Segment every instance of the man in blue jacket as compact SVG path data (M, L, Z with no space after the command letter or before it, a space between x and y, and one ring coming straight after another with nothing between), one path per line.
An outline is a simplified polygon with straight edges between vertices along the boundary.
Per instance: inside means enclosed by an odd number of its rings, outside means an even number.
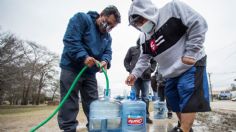
M75 132L78 124L76 118L79 111L79 91L81 96L82 102L82 106L87 119L89 119L89 109L90 103L98 98L97 82L96 77L96 73L101 70L94 64L98 61L104 69L110 68L110 62L112 58L112 52L111 45L112 39L109 33L117 24L121 22L120 14L118 10L115 6L108 6L99 14L94 11L90 11L87 13L82 13L80 12L74 15L70 20L68 25L63 39L64 45L63 53L62 53L60 65L61 69L60 83L60 87L61 99L63 99L70 87L74 79L84 66L88 66L89 67L84 73L79 80L77 85L65 103L60 110L58 116L59 128L67 132ZM88 123L86 126L88 127Z

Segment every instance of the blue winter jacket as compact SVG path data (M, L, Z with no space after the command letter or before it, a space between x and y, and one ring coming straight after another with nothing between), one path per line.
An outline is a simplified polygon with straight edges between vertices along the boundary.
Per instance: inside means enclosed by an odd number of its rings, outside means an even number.
M78 72L85 66L84 62L86 57L89 56L94 57L96 60L101 61L106 61L108 64L108 69L110 66L110 62L112 58L112 54L111 45L112 39L109 33L102 33L100 32L98 27L96 24L96 20L99 16L98 12L93 12L91 11L86 14L87 13L78 13L73 16L70 20L66 31L63 39L64 45L63 53L62 54L61 59L60 66L62 69L66 69L74 72ZM93 75L100 70L94 65L93 67L89 68L85 71L85 74L88 74Z

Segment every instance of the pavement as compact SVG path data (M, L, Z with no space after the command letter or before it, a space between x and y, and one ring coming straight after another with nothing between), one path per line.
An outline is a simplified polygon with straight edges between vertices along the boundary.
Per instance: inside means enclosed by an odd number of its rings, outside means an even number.
M151 119L153 120L153 124L147 124L147 132L167 132L173 128L173 127L177 125L177 117L175 116L174 115L172 119L153 119L153 112L151 112ZM87 130L85 124L80 124L77 130L77 132L87 132Z
M153 116L153 112L152 111L150 117L153 121L153 124L147 124L147 132L167 132L171 130L171 129L177 125L177 121L178 121L177 117L173 112L173 118L171 119L154 119ZM235 101L231 101L227 100L229 101L217 101L211 102L211 106L213 111L225 111L236 112L236 103ZM196 119L193 125L193 128L194 132L208 132L209 130L207 126L202 124L202 122L197 120ZM80 124L80 126L78 130L78 132L87 132L87 130L85 126L85 124Z
M229 111L236 112L236 101L227 100L217 101L219 100L211 102L211 108L216 111L219 110L224 110Z
M153 124L147 124L147 132L169 132L173 127L177 126L177 121L178 121L176 116L175 116L171 119L153 119ZM194 132L208 132L208 128L206 126L202 126L200 122L196 121L195 120L193 127ZM80 128L79 126L77 132L88 132L85 126L80 124Z
M236 132L236 101L225 100L217 101L214 100L214 102L211 102L212 112L200 113L197 114L197 117L193 125L194 132ZM55 110L51 108L47 107L45 109L34 111L25 112L13 114L6 114L0 115L0 132L23 132L28 131L37 124L46 119L48 115ZM177 118L174 113L172 119L158 119L160 120L153 119L153 115L152 111L150 117L155 122L152 124L147 124L147 132L167 132L175 126L177 125ZM49 122L36 131L38 132L60 132L57 121L57 116L54 116ZM87 132L86 126L87 120L81 108L77 120L79 121L78 132Z

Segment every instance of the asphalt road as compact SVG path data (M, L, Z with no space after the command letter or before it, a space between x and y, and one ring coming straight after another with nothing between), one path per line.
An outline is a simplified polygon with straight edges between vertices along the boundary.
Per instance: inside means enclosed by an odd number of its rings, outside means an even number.
M236 101L226 100L222 100L224 101L215 101L211 102L211 106L213 110L227 110L231 111L236 112Z

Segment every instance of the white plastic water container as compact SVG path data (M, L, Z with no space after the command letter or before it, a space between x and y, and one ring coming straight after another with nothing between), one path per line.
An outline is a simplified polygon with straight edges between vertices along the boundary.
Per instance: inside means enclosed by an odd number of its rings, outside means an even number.
M154 105L154 119L163 119L167 118L167 111L166 102L158 100L157 100L153 103Z
M122 132L146 132L146 104L142 101L136 101L135 98L135 94L133 94L133 91L131 91L130 96L130 98L123 101L122 102Z
M119 102L112 100L109 98L102 98L104 99L97 100L92 102L90 106L89 123L89 132L121 132L121 105Z

